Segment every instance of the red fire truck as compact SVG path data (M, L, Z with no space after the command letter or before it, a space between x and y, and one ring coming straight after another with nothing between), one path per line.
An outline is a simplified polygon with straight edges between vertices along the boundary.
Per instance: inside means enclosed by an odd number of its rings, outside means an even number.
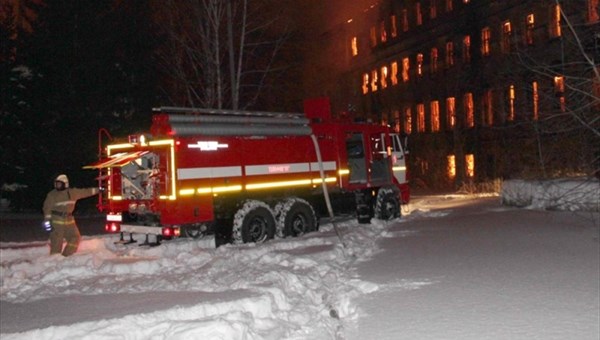
M341 213L355 212L360 223L368 223L372 218L389 219L401 216L401 205L410 201L405 156L399 135L390 133L389 127L375 124L352 122L347 119L332 119L327 98L306 100L304 114L166 107L156 109L150 134L129 135L128 140L101 147L106 157L84 168L99 170L99 185L105 188L98 205L100 211L106 212L106 231L121 234L121 243L135 243L134 234L146 235L144 244L159 244L161 240L184 235L195 238L213 232L217 246L226 243L262 242L271 238L297 236L318 229L318 217L330 212ZM149 243L149 236L155 239Z

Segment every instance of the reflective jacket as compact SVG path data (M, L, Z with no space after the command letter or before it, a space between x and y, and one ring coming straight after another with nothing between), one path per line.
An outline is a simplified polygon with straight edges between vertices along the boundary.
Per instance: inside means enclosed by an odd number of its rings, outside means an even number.
M74 224L75 222L73 214L77 200L98 194L99 190L96 188L69 188L60 191L55 189L48 193L44 202L43 207L44 219L50 221L54 224Z

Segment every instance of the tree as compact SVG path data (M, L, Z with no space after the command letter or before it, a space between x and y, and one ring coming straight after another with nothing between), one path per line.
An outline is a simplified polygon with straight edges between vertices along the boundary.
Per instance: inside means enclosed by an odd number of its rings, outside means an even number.
M265 89L268 77L281 70L274 67L278 54L287 38L287 31L285 27L277 26L280 19L277 15L268 16L273 13L273 6L267 6L270 2L239 0L224 1L214 0L192 0L180 1L170 0L166 3L159 3L164 14L159 14L157 19L163 23L163 34L167 42L159 54L163 73L167 81L164 90L173 104L216 108L245 108L255 104Z
M34 17L34 10L38 9L36 5L29 1L22 1L15 4L4 2L0 5L0 127L3 132L0 136L0 153L2 157L0 163L0 185L4 188L19 188L19 190L8 190L13 209L20 210L26 203L22 190L30 190L38 183L28 180L32 178L31 159L30 153L40 152L43 148L36 137L36 132L40 131L40 124L32 113L33 89L39 75L24 62L22 50L26 47L25 41L31 36L31 24Z
M600 9L585 8L585 2L571 2L554 0L550 2L559 17L556 28L550 24L550 34L556 36L553 48L533 53L526 49L518 50L516 56L520 64L534 77L538 78L543 84L536 95L540 96L540 102L550 103L539 108L540 115L529 120L534 128L537 141L540 166L545 176L549 176L547 162L554 150L545 150L548 137L554 137L557 144L564 144L570 140L576 141L575 148L571 152L579 159L571 160L567 157L562 157L565 162L569 159L573 165L564 167L598 174L600 170L600 53L598 23L598 14Z
M95 173L80 170L82 166L95 160L98 152L97 135L99 128L107 128L116 135L126 131L130 133L149 123L151 119L140 116L150 114L152 105L156 102L155 77L150 65L154 40L151 36L147 3L141 0L126 1L101 1L86 3L75 1L45 0L42 7L35 7L31 30L11 35L11 58L2 58L2 130L11 132L2 134L2 183L20 182L28 185L27 202L31 207L38 207L53 177L62 172L69 174L74 185L92 185ZM1 25L3 43L7 32L12 32L17 15L10 13Z

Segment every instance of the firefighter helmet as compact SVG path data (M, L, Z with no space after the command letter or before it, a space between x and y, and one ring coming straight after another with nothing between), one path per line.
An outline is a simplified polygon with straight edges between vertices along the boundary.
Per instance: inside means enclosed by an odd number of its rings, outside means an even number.
M60 182L64 183L64 187L67 188L69 187L69 182L68 177L64 174L60 174L62 175L57 176L55 180L55 182Z

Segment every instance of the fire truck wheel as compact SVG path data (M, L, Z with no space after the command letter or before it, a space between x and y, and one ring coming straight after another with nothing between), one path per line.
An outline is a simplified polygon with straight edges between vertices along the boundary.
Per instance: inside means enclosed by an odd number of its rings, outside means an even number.
M308 202L302 199L297 198L295 199L291 199L284 201L281 207L278 211L278 228L281 232L283 237L287 237L289 236L296 237L316 230L317 222L316 216L314 210Z
M273 238L275 233L275 220L269 207L265 203L257 201L248 201L243 206L235 215L232 234L234 243L248 243L252 242L257 243L261 243Z
M382 220L390 220L396 218L400 216L400 207L397 193L393 189L387 188L381 188L377 195L375 207L374 212L374 218Z

